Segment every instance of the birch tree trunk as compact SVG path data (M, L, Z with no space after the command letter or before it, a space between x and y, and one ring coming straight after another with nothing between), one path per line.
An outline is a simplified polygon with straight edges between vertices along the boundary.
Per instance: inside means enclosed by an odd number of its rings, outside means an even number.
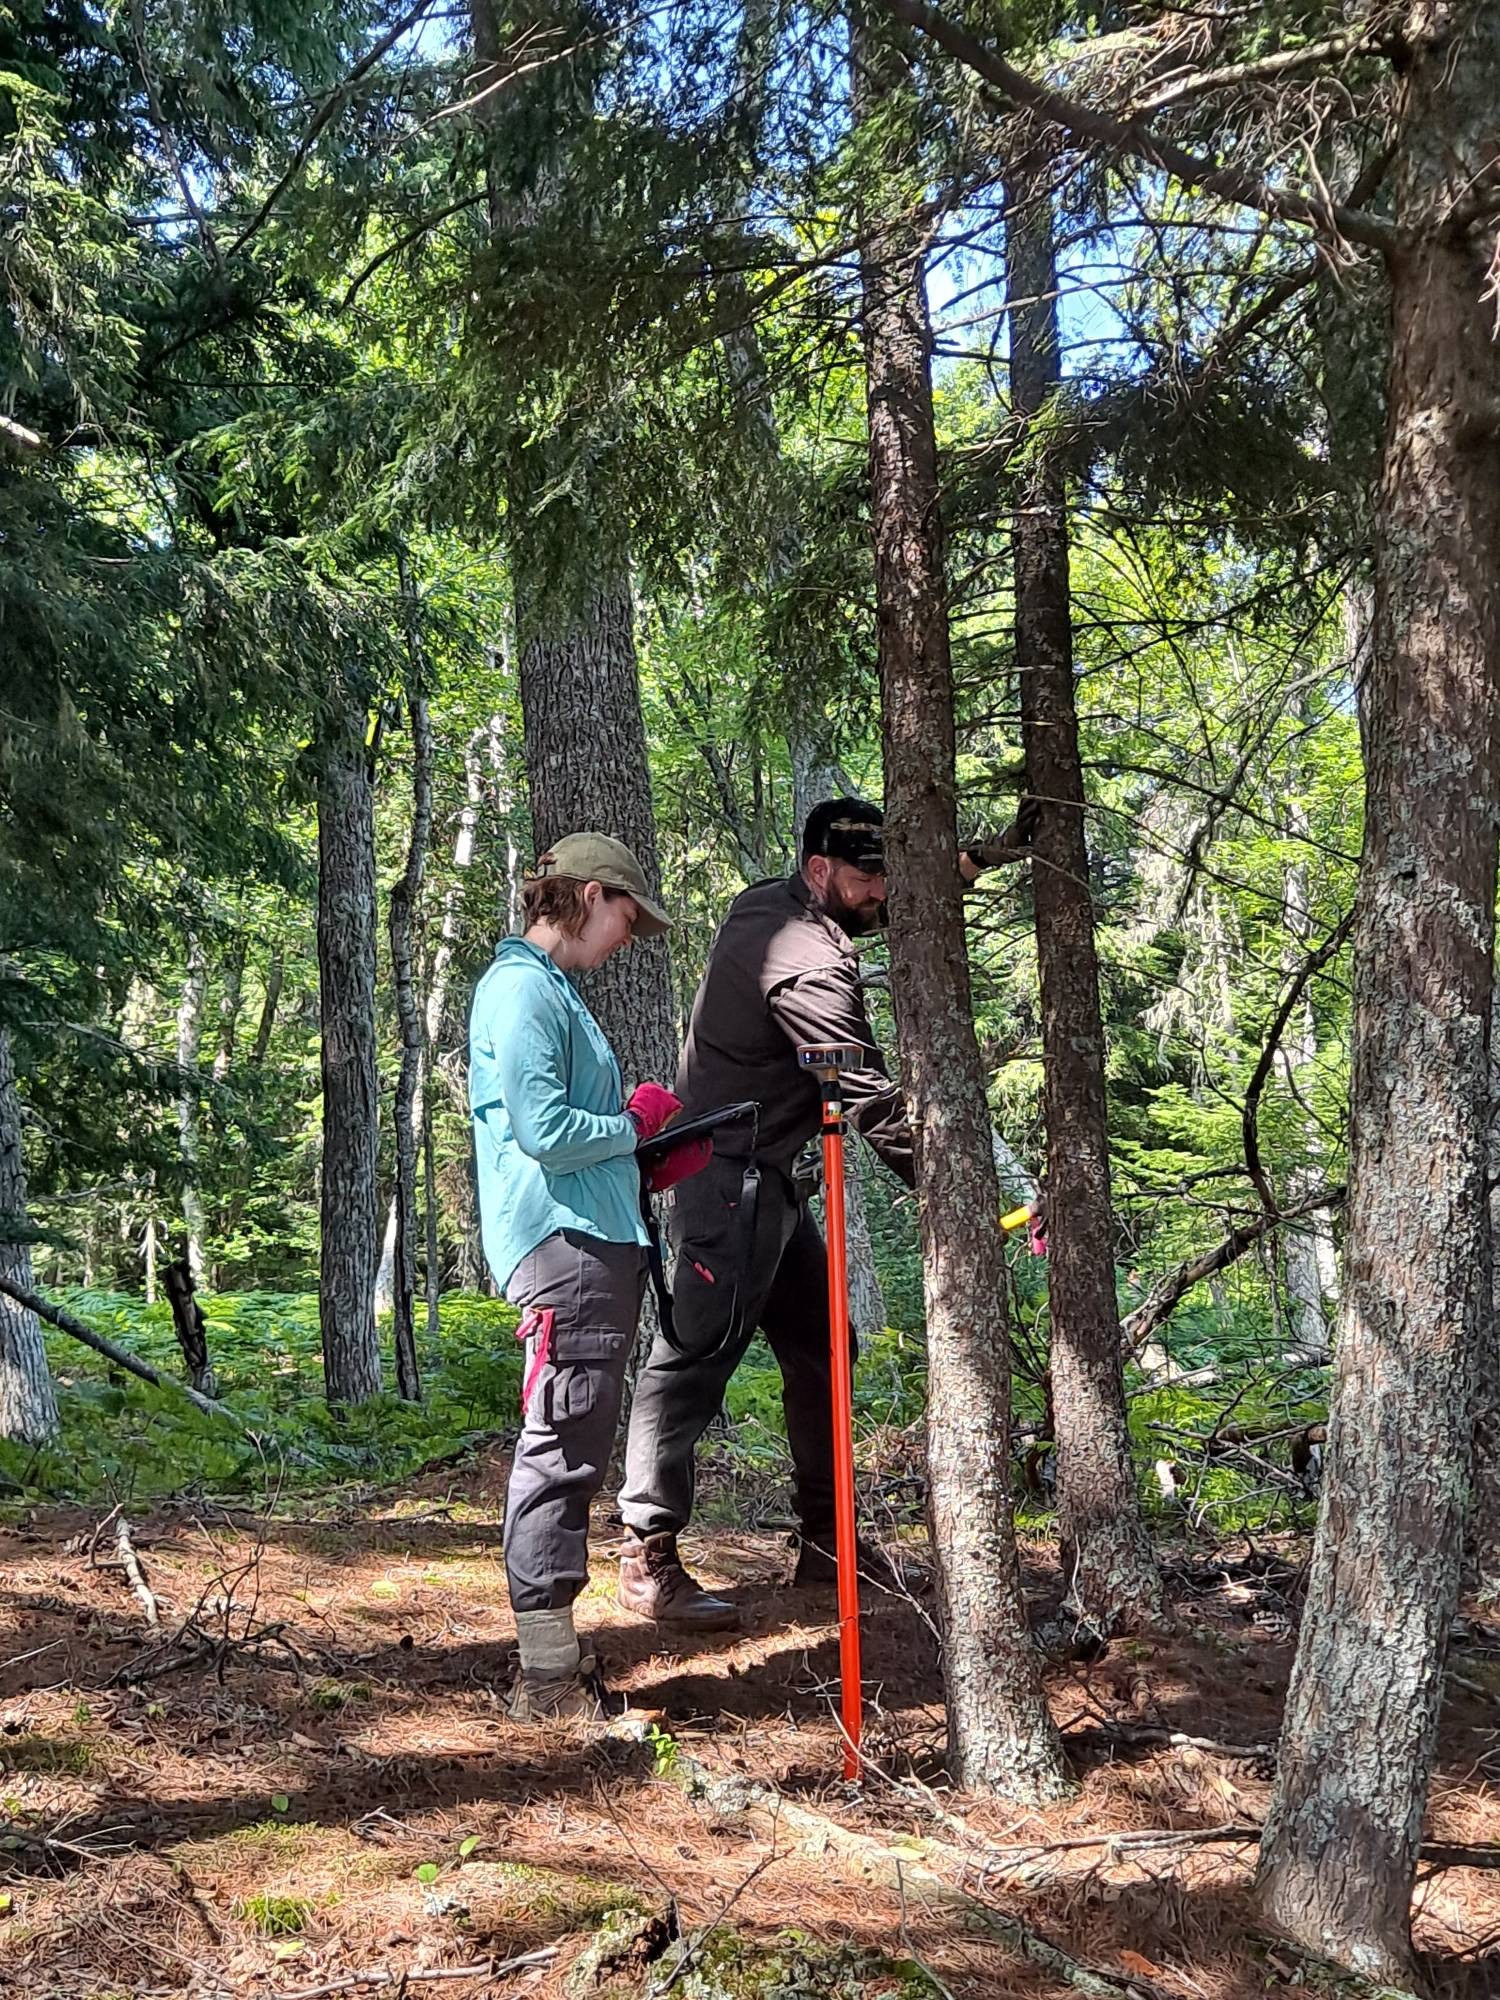
M1025 461L1013 528L1015 647L1028 791L1039 803L1032 872L1041 1001L1049 1207L1050 1368L1055 1424L1058 1517L1063 1574L1081 1611L1103 1631L1159 1624L1164 1608L1160 1576L1146 1531L1130 1454L1116 1289L1105 1083L1105 1050L1084 817L1085 799L1075 705L1067 498L1063 468L1045 433L1061 383L1052 198L1057 146L1043 139L1016 155L1007 174L1006 272L1009 297L1012 412L1026 420Z
M1326 1300L1337 1292L1326 1288L1327 1273L1337 1270L1329 1212L1321 1211L1282 1229L1281 1240L1294 1358L1320 1364L1328 1359L1329 1335ZM1316 1027L1310 1000L1304 999L1284 1032L1277 1053L1277 1067L1289 1091L1296 1099L1317 1058ZM1284 903L1286 926L1290 937L1304 939L1309 936L1309 910L1305 864L1298 859L1286 871ZM1305 1116L1306 1141L1311 1161L1288 1177L1288 1205L1296 1205L1327 1179L1317 1165L1324 1143L1314 1117ZM1288 810L1292 836L1305 838L1309 832L1306 814L1295 799Z
M405 871L390 893L389 926L392 972L402 1049L394 1109L396 1170L393 1203L397 1223L394 1256L393 1336L398 1393L404 1400L419 1401L421 1393L414 1327L417 1233L417 1175L424 1109L417 1097L427 1056L424 1021L415 989L413 936L415 915L423 881L432 815L432 734L427 700L414 676L407 703L412 737L412 821ZM403 592L407 573L402 565Z
M220 1084L226 1080L233 1065L238 1029L238 1020L247 950L245 938L239 936L232 946L224 966L222 993L220 998L218 1039L212 1073L214 1083Z
M317 926L322 1040L323 1147L321 1183L320 1317L327 1396L333 1405L359 1405L379 1393L383 1381L374 1310L378 1200L377 1181L379 1114L375 1024L375 946L376 900L372 777L366 749L366 709L363 699L341 685L329 690L321 734L318 800L319 885Z
M34 1314L0 1293L0 1439L38 1446L56 1435L60 1427L56 1397L39 1322ZM10 1035L0 1028L0 1227L9 1218L12 1229L27 1222L27 1196L19 1100ZM30 1248L25 1242L6 1242L0 1229L0 1273L30 1292L33 1278Z
M891 959L903 1083L915 1140L927 1320L929 1503L943 1641L949 1765L957 1784L1033 1801L1056 1797L1068 1788L1060 1743L1045 1702L1021 1596L1011 1508L1006 1266L997 1227L998 1197L982 1065L973 1023L956 827L954 707L921 243L908 224L888 220L865 227L861 266L891 900ZM887 86L871 64L881 56L855 27L851 60L859 117L876 108ZM882 200L899 201L902 162L890 159Z
M203 1284L205 1223L199 1181L199 1096L196 1075L200 1058L206 983L206 964L201 940L196 934L189 935L187 965L177 1016L176 1060L182 1076L176 1103L182 1173L181 1207L186 1228L186 1255L195 1286Z
M1495 906L1500 543L1493 315L1486 291L1495 228L1463 229L1448 219L1475 189L1492 190L1500 90L1500 11L1474 0L1452 6L1418 0L1404 19L1394 211L1409 240L1391 254L1392 342L1386 444L1376 508L1375 631L1366 702L1367 804L1356 938L1350 1189L1344 1288L1318 1528L1258 1881L1268 1914L1299 1941L1377 1984L1411 1981L1410 1898L1442 1696L1442 1663L1457 1592L1472 1443L1475 1373L1487 1303L1474 1281L1486 1254L1485 1171Z

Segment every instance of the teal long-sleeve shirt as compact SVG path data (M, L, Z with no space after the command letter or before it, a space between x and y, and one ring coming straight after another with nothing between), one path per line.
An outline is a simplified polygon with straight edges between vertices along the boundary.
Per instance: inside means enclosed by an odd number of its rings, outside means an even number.
M608 1242L647 1243L641 1218L635 1123L622 1110L622 1076L608 1041L570 981L545 952L520 937L505 938L475 992L470 1019L470 1088L482 1235L486 1258L502 1291L521 1259L550 1235L568 1228Z

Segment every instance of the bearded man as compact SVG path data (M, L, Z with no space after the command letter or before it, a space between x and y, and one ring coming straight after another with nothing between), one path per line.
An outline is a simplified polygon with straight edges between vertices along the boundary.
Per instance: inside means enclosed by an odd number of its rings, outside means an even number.
M793 1162L821 1125L818 1077L798 1060L799 1047L841 1045L863 1051L863 1062L839 1072L847 1120L908 1188L914 1184L913 1143L904 1103L870 1031L855 942L884 926L886 890L882 808L845 797L821 803L807 816L797 874L751 886L737 897L714 940L694 1005L676 1086L687 1119L733 1101L758 1101L758 1126L725 1128L708 1168L676 1187L667 1224L675 1256L672 1290L673 1340L659 1333L634 1390L620 1508L628 1531L617 1590L622 1607L648 1619L693 1630L730 1629L739 1622L736 1606L705 1591L683 1567L676 1544L693 1511L695 1446L721 1406L725 1388L759 1327L779 1365L799 1531L794 1585L832 1585L836 1579L827 1261L825 1246ZM960 857L966 881L997 861L1019 859L1030 828L1025 812L1008 834Z

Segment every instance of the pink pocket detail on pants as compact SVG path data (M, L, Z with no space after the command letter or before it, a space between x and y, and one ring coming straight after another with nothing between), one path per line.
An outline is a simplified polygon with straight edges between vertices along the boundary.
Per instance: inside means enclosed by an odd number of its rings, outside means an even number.
M523 1418L528 1414L529 1404L541 1371L549 1362L555 1315L554 1309L530 1308L523 1316L516 1330L516 1337L523 1343L534 1334L539 1335L536 1351L526 1371L521 1393L521 1406Z
M693 1268L706 1283L712 1284L716 1282L714 1275L707 1267L696 1259L690 1259Z

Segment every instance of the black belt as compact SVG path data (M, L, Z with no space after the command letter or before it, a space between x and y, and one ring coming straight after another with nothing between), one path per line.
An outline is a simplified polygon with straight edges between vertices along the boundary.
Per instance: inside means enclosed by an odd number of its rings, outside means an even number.
M661 1160L682 1144L706 1136L710 1141L722 1126L746 1122L750 1127L750 1147L742 1179L739 1205L740 1243L736 1264L730 1318L725 1334L711 1348L688 1350L676 1336L670 1288L667 1283L660 1230L643 1172L640 1187L641 1214L648 1235L647 1258L663 1335L675 1352L697 1359L710 1359L730 1346L741 1336L752 1267L761 1173L755 1154L760 1105L747 1100L688 1119L677 1120L637 1148L637 1160L645 1167Z

